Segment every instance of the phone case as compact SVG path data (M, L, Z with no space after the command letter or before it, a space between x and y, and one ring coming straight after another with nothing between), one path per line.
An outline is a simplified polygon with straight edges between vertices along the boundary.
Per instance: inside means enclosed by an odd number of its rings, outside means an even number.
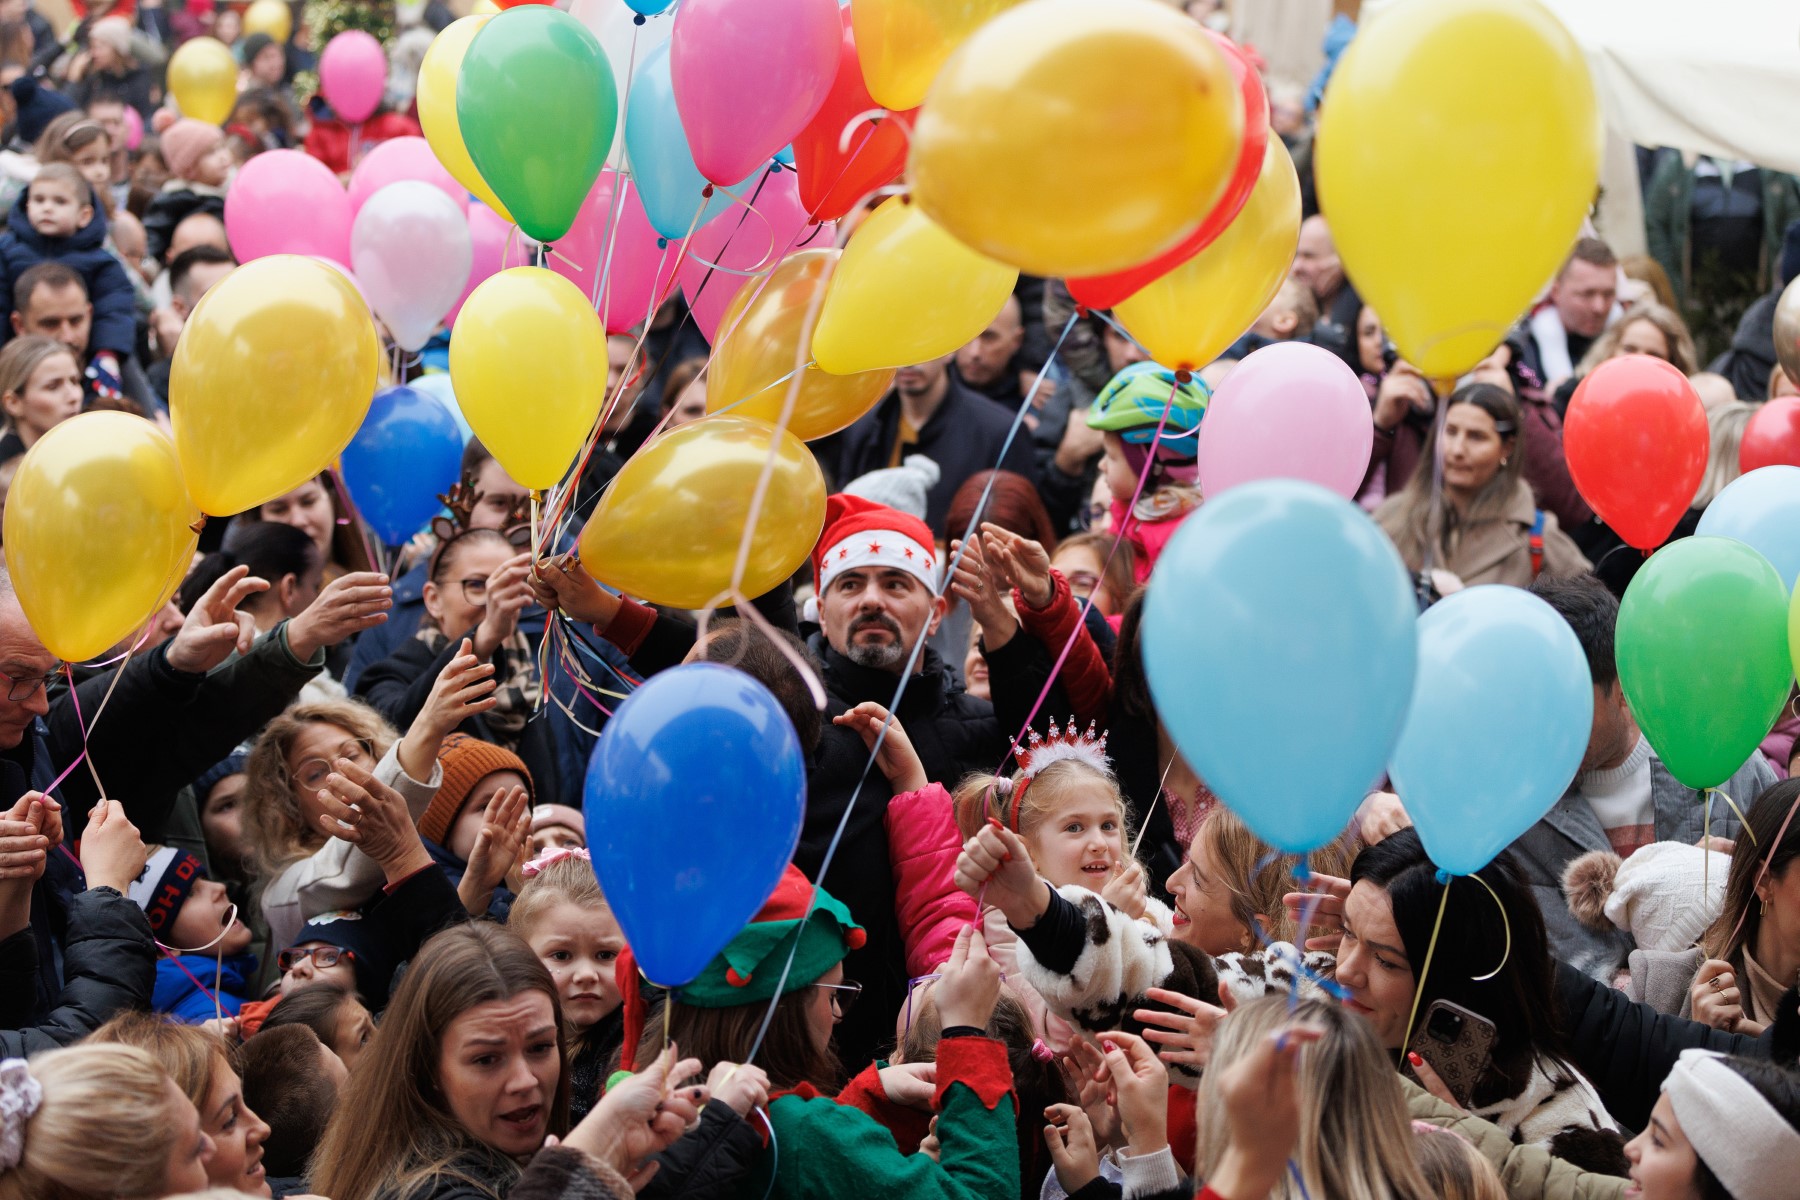
M1413 1036L1410 1049L1420 1055L1440 1077L1458 1101L1467 1106L1474 1087L1488 1070L1497 1032L1492 1022L1466 1008L1445 1000L1438 1000L1429 1006ZM1452 1013L1462 1019L1456 1040L1447 1041L1435 1033L1433 1014L1441 1011ZM1409 1062L1403 1062L1403 1071L1417 1082L1417 1076Z

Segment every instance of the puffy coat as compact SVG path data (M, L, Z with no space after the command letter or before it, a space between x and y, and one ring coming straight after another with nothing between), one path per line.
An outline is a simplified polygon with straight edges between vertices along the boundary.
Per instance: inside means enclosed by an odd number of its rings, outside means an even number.
M953 885L954 868L961 844L949 792L940 784L934 783L921 790L894 796L886 807L884 821L889 842L897 921L905 943L906 968L911 979L928 974L950 958L958 932L977 918L975 899Z
M27 269L52 260L73 269L83 279L93 311L89 350L106 350L122 357L130 355L136 344L135 292L122 264L104 246L108 226L106 218L95 202L89 222L65 238L47 238L36 231L29 222L26 203L15 204L8 218L6 234L0 237L0 293L11 310L14 285ZM0 343L12 338L12 325L7 321L0 329Z
M149 1009L155 977L157 952L144 913L138 905L111 888L92 888L74 897L68 910L63 949L64 983L55 1008L42 1020L32 1024L40 959L32 930L28 926L0 942L0 1058L21 1057L80 1040L118 1012Z
M1450 1106L1408 1080L1402 1079L1411 1116L1417 1121L1424 1121L1464 1136L1496 1168L1510 1200L1612 1200L1623 1196L1629 1181L1625 1178L1588 1172L1550 1154L1540 1146L1516 1145L1512 1137L1498 1126Z
M640 1195L641 1200L712 1200L733 1194L743 1177L762 1154L763 1142L761 1126L740 1116L728 1104L714 1100L705 1105L697 1126L653 1158L660 1166Z

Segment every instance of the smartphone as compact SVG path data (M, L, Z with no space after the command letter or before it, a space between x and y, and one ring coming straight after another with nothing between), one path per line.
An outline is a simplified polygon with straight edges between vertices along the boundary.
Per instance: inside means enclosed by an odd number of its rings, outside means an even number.
M1493 1022L1458 1004L1442 999L1434 1001L1427 1009L1421 1026L1408 1048L1422 1057L1438 1075L1461 1104L1468 1108L1473 1089L1489 1068L1497 1031ZM1410 1064L1403 1059L1401 1068L1405 1074L1417 1081Z

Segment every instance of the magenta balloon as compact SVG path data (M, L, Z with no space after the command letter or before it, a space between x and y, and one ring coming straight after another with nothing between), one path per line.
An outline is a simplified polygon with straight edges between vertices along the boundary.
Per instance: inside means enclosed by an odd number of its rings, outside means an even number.
M1231 370L1212 396L1199 430L1198 463L1200 489L1209 499L1236 485L1271 478L1303 479L1320 485L1353 500L1368 467L1373 435L1371 404L1358 376L1337 355L1313 345L1283 341L1254 352Z
M505 252L514 232L513 226L480 201L471 201L466 209L472 252L471 266L465 287L445 318L445 326L453 327L463 305L475 288L502 269Z
M135 107L128 104L123 107L126 128L126 150L133 151L138 149L142 142L145 130L143 119Z
M352 264L371 306L401 350L412 352L422 349L459 298L472 267L472 248L464 206L455 203L433 185L416 180L402 180L377 191L356 217L352 233Z
M352 216L349 199L333 172L320 161L300 151L284 149L257 154L241 168L232 183L225 199L225 224L232 251L241 263L280 252L319 256L342 263L349 260Z
M642 203L629 179L608 168L601 172L566 236L555 242L545 264L592 296L598 271L605 276L597 308L608 333L622 333L645 321L673 290L682 243L678 238L660 246L660 237L649 222ZM521 240L507 247L504 268L536 264L536 250ZM615 211L614 189L623 180L622 198Z
M698 327L710 342L729 302L748 276L767 269L797 250L834 246L834 222L812 225L799 199L797 177L790 168L775 171L759 186L744 189L751 209L736 203L690 237L677 276Z
M388 63L380 42L368 33L360 30L346 30L333 37L320 56L318 67L320 93L341 120L353 124L365 121L374 114L382 99L386 82Z
M843 33L837 0L685 0L676 12L669 64L674 97L696 166L706 178L719 185L735 185L792 140L822 107L836 75Z
M359 212L370 197L389 184L406 180L416 180L436 186L461 208L469 203L469 192L441 165L424 137L405 136L383 141L371 148L354 170L347 190L352 212Z

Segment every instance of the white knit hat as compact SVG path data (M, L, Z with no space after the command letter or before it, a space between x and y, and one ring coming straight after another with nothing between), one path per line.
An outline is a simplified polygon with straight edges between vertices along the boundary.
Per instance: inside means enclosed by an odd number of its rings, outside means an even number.
M843 488L843 492L882 504L923 520L927 514L929 490L938 483L941 476L940 466L932 459L922 454L913 454L904 458L901 466L876 470L853 479Z
M1563 877L1563 888L1573 914L1592 928L1606 922L1631 934L1641 949L1679 951L1691 947L1717 918L1722 909L1731 860L1729 855L1680 842L1663 841L1646 845L1621 862L1617 855L1602 851L1590 852L1571 862Z

